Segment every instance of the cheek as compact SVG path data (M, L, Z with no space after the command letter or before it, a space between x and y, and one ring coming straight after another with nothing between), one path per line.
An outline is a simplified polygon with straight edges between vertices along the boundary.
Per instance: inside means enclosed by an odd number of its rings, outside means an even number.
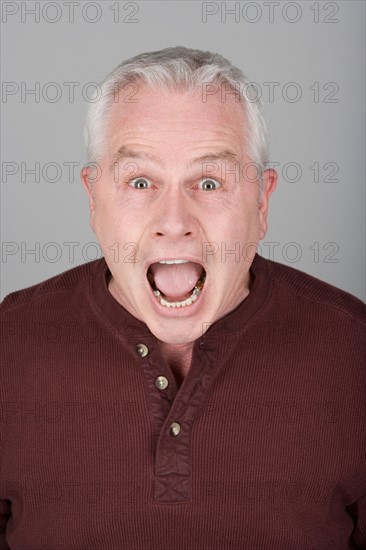
M265 233L267 229L267 215L260 211L259 210L258 221L259 230L261 234L261 239L263 238Z
M129 227L132 222L132 215L120 201L111 193L106 193L98 192L94 217L97 225L102 232L111 231L120 231Z
M258 232L260 223L259 212L258 208L254 205L249 208L244 206L241 210L235 209L227 219L228 220L227 224L228 230L232 236L242 241L246 239L247 236L256 234Z

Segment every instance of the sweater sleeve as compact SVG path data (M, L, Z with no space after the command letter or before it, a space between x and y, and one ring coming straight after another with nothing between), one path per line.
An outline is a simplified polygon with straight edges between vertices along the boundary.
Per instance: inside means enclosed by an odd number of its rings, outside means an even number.
M10 513L9 506L6 500L0 500L0 550L9 550L9 547L6 541L6 528L7 522L10 516Z

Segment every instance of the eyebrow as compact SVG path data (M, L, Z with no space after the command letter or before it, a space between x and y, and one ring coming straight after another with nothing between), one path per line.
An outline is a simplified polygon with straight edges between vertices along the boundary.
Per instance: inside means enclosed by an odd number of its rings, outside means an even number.
M134 150L126 146L121 146L113 156L111 169L115 163L128 159L141 159L148 160L153 163L164 167L164 162L159 158L147 152ZM225 160L230 161L237 161L237 155L229 149L224 149L216 153L206 153L192 160L187 166L187 168L199 164L206 162L212 162Z
M121 146L118 150L113 156L112 165L126 159L136 158L148 160L154 163L154 164L158 164L163 165L162 160L147 152L140 151L136 151L126 146Z

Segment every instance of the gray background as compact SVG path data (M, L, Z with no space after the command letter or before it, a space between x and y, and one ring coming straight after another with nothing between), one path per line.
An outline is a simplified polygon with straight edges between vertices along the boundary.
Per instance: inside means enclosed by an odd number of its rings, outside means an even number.
M216 51L228 58L260 86L270 129L271 161L280 163L278 187L270 202L269 229L261 247L262 255L309 273L365 300L365 105L365 5L363 1L331 2L269 2L226 2L226 9L240 8L236 14L226 14L221 2L210 2L209 9L218 11L203 22L204 2L83 2L74 6L74 21L70 23L69 10L64 2L40 2L40 21L25 10L35 8L35 2L3 2L2 25L2 81L19 87L19 92L2 97L2 127L1 237L2 241L1 298L12 291L32 285L98 256L95 236L89 227L87 199L79 179L79 171L85 160L82 133L87 104L82 92L86 84L100 81L121 61L138 53L178 45ZM39 83L39 97L21 95L21 88L33 89ZM24 170L34 167L39 162L40 182ZM66 82L79 82L72 102ZM4 4L20 11L6 19ZM56 90L49 82L56 82L62 97L53 102ZM265 82L277 83L272 98ZM16 174L5 176L9 163L13 163ZM298 90L302 93L298 101L291 101ZM76 163L70 175L67 163ZM319 182L315 176L315 166L319 166ZM37 254L26 254L33 249Z

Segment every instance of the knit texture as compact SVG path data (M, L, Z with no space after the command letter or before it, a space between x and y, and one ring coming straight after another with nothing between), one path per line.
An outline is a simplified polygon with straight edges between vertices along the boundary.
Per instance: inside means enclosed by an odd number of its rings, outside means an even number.
M253 281L250 294L236 309L210 326L194 344L191 367L180 388L160 353L158 342L146 325L129 314L107 291L110 273L103 258L72 269L39 284L8 295L1 304L0 550L353 550L366 548L365 305L353 296L294 269L256 256L251 266ZM162 389L156 381L163 376L169 384ZM179 435L172 435L172 423L180 425ZM145 354L137 353L143 343Z

